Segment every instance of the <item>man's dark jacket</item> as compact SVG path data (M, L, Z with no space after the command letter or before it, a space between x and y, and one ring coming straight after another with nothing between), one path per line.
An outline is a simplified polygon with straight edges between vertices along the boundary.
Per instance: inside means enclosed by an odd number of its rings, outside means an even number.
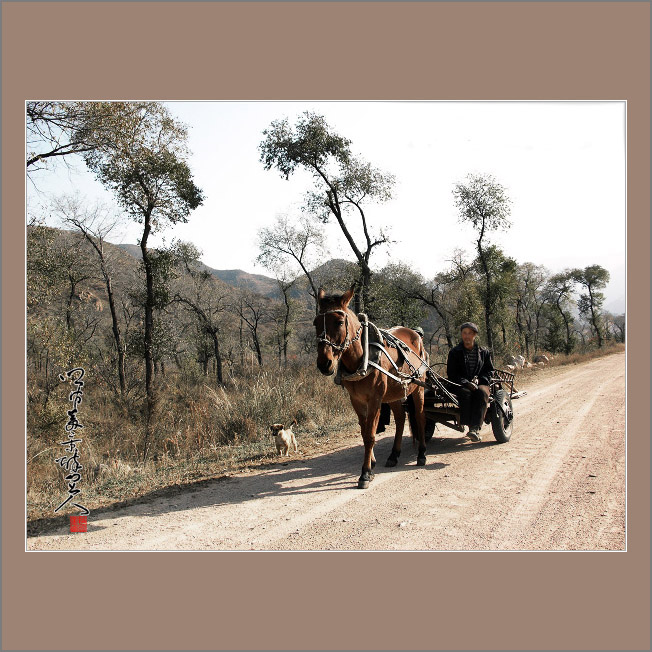
M485 348L478 346L478 358L476 368L472 374L468 375L466 368L464 357L464 343L460 343L451 349L448 356L447 367L447 375L449 380L459 384L463 384L467 381L471 381L476 376L478 377L479 385L489 385L489 381L491 373L494 369L489 350Z

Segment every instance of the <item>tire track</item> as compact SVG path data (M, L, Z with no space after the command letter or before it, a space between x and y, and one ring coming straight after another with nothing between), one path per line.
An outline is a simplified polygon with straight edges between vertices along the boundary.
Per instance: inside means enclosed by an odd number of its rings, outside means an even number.
M515 428L511 443L498 445L491 441L490 427L483 428L483 443L475 444L456 434L435 440L429 445L427 467L417 467L407 434L404 453L396 470L382 467L393 442L393 432L388 432L377 442L377 477L367 491L355 489L363 449L360 441L319 457L289 460L271 468L231 475L226 481L120 510L95 513L87 535L72 535L64 531L28 539L28 549L157 550L369 550L624 549L624 450L624 354L616 354L566 369L552 368L550 377L533 378L526 396L515 401ZM593 414L602 420L600 431L588 427ZM618 413L618 420L607 419L610 413ZM588 386L592 393L584 399Z
M590 429L583 427L590 416L599 397L599 392L613 385L622 383L622 376L606 379L595 388L590 399L581 406L569 425L560 432L558 437L548 452L539 464L539 468L528 483L526 491L516 506L505 519L494 533L490 542L491 546L504 550L515 549L523 533L530 525L547 496L548 489L558 473L571 448L589 437ZM580 439L575 438L580 432Z

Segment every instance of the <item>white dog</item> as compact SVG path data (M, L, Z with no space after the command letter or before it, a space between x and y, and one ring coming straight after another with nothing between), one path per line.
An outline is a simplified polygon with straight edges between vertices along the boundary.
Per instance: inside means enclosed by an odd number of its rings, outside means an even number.
M293 425L297 424L296 418L286 430L283 424L274 424L270 426L271 435L275 437L276 448L279 455L289 456L289 452L290 446L293 446L295 452L297 452L298 448L295 436L292 430Z

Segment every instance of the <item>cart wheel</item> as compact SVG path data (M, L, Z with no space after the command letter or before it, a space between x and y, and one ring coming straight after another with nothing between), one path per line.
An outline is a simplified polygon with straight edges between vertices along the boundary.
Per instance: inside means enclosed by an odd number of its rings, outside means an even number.
M491 421L492 429L495 439L500 443L505 443L509 441L511 437L513 426L513 413L511 400L508 393L499 388L494 395L494 400L491 406Z
M425 430L425 443L429 442L432 438L435 430L436 424L435 420L430 420L426 419Z

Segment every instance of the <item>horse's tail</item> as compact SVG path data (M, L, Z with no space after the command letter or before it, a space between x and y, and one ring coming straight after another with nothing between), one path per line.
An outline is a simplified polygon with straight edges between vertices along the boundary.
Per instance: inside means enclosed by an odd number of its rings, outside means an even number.
M418 442L418 436L417 438L418 428L416 418L416 411L413 394L411 394L407 397L405 405L409 422L412 437L413 445L416 446ZM418 354L423 361L424 359L428 365L429 363L429 357L428 352L425 347L423 339L419 336L419 341Z
M405 403L411 432L412 436L413 445L417 445L417 437L418 429L416 419L416 413L413 394L410 394L407 398Z

